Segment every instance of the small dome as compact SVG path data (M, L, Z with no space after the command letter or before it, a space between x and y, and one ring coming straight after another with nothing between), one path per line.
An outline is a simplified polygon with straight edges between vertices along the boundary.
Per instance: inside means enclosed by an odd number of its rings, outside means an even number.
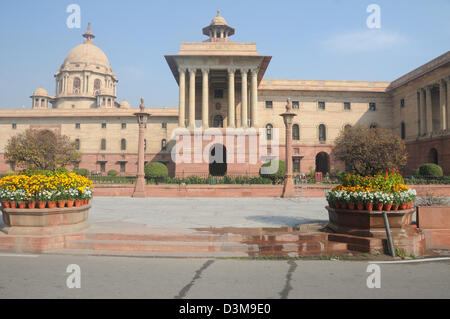
M225 25L226 27L227 23L226 20L221 16L220 15L220 11L218 11L217 14L217 16L212 19L211 24L212 26L217 25Z
M43 97L49 96L48 91L41 87L37 89L36 89L33 94L33 96L45 96Z
M125 100L122 100L119 105L120 108L130 108L130 104Z

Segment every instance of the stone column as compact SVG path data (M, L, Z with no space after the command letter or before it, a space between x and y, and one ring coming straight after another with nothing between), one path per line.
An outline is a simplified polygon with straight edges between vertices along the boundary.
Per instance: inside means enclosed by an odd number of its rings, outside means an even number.
M442 130L446 130L447 126L446 112L447 104L446 93L446 88L445 81L442 79L440 82L439 94L440 96L440 106L439 104L440 110L440 129Z
M192 69L189 69L189 116L189 127L194 129L195 125L195 85L196 69L194 68L190 68Z
M427 134L432 133L433 131L432 107L431 88L432 87L428 86L426 88L426 130Z
M179 127L184 127L186 126L185 115L185 86L186 82L185 75L185 70L184 68L180 68L178 69L179 75Z
M228 68L228 119L228 123L227 127L234 128L235 126L235 73L235 69L230 68L229 70Z
M425 89L421 88L420 90L419 88L420 96L420 134L422 135L426 133L426 113L425 94Z
M240 70L242 79L241 88L241 127L246 128L247 126L247 110L248 106L247 99L247 92L248 88L247 81L247 75L248 69L242 69Z
M255 127L254 128L258 127L257 108L258 99L257 96L257 81L258 69L252 69L251 72L251 121L251 127Z
M209 126L209 78L208 80L209 69L204 68L203 70L202 68L202 125L203 129L207 129Z
M292 112L290 99L287 99L286 112L279 115L283 117L283 119L285 126L285 162L286 166L285 179L283 188L283 192L281 197L286 198L293 197L295 196L294 191L293 181L292 174L292 130L293 118L297 115Z
M148 118L150 114L146 113L145 110L144 100L145 99L141 98L140 111L134 114L138 117L137 118L139 127L138 152L138 163L137 178L134 191L131 197L146 197L145 186L146 182L145 181L144 162L145 160L144 139L146 123Z
M446 127L449 132L450 130L450 77L446 79L446 113L447 123Z

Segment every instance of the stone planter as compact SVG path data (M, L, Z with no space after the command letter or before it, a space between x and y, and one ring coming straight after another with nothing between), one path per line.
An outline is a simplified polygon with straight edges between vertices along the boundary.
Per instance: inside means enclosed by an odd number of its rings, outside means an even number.
M417 221L419 229L425 234L426 246L429 249L441 249L450 250L450 206L419 206L417 209Z
M69 233L80 230L86 227L86 222L91 205L76 207L69 208L25 209L2 208L3 220L6 227L2 227L1 231L7 234L14 235L33 235L56 234Z
M338 233L360 236L385 238L386 236L384 221L382 211L354 210L329 208L328 205L326 208L329 214L329 222L328 227ZM390 228L392 235L407 235L411 228L412 219L415 209L410 209L395 211L386 211L388 217Z

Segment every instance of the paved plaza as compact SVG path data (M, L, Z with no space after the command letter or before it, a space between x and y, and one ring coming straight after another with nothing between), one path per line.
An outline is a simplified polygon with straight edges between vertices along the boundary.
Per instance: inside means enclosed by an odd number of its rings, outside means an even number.
M213 227L217 228L224 227L281 227L286 226L290 227L305 223L324 222L328 221L328 214L325 208L327 204L324 198L283 199L279 198L144 198L94 197L88 220L91 226L97 228L107 227L134 228L138 227L157 228L196 228Z

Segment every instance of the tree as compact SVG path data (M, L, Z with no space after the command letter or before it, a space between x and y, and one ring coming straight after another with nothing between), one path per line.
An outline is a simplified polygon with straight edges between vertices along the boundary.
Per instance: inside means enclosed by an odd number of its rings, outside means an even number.
M343 161L353 172L365 176L374 175L378 173L393 169L400 169L407 165L407 154L405 145L402 139L389 130L380 128L367 128L359 125L352 127L347 127L342 131L335 141L335 146L332 152L336 159Z
M76 149L75 143L70 140L66 135L57 135L48 130L44 130L28 129L28 130L10 138L6 146L5 157L8 161L13 162L17 165L27 169L53 170L79 161L82 155Z

